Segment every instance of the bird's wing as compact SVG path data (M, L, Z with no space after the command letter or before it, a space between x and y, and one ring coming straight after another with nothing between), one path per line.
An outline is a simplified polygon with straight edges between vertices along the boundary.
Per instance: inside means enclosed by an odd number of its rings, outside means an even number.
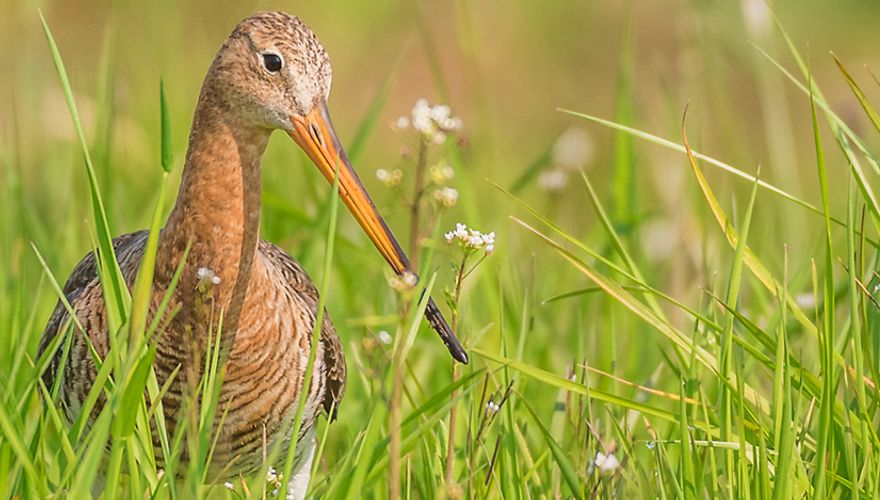
M75 267L62 290L67 300L75 311L79 312L84 305L79 303L79 299L84 291L99 280L94 252L89 252ZM147 237L149 231L144 230L122 235L113 239L114 251L120 266L125 274L126 269L134 269L141 258ZM58 335L68 330L67 325L69 318L68 312L61 300L58 300L41 337L38 350L38 359L42 356ZM59 343L54 352L50 354L51 360L42 376L47 388L51 389L57 376L56 372L61 361L62 350L60 346L64 343ZM99 304L88 304L93 307L103 307L103 301Z
M325 392L323 406L330 418L335 418L335 414L344 392L346 381L346 369L343 350L330 317L325 310L323 317L320 340L323 353L323 374L325 386ZM311 279L298 262L273 243L261 240L259 249L263 256L270 260L282 275L284 280L309 306L313 315L317 316L318 304L318 291Z

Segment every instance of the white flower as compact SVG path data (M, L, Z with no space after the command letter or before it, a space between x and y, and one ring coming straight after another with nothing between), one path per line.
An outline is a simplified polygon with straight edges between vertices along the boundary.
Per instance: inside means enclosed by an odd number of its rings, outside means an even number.
M432 182L437 185L442 185L454 178L455 173L452 167L447 164L436 164L430 168L430 177Z
M749 36L757 38L763 38L768 34L772 25L772 20L770 14L770 9L764 0L741 0L741 6L745 23Z
M435 191L435 198L442 206L447 207L451 207L457 204L458 196L458 192L456 189L449 187L443 187Z
M427 134L431 133L433 130L433 126L431 118L431 108L426 99L418 99L411 111L413 128L422 133Z
M570 127L559 137L553 147L552 152L553 163L562 168L570 170L578 170L582 168L593 159L594 151L594 145L591 137L585 129L578 127Z
M812 293L800 293L802 294L797 294L794 298L798 306L804 309L810 309L816 307L816 296Z
M473 229L467 228L466 224L457 223L454 230L443 234L448 245L456 242L463 248L467 250L482 250L489 254L494 251L495 239L495 232L483 233Z
M593 463L601 474L609 474L613 473L620 468L620 462L612 452L606 455L601 452L597 452L596 456Z
M227 482L224 483L224 487L230 490L234 490L234 486L232 483L227 481Z
M400 130L404 130L408 128L410 124L409 118L405 116L400 116L396 121L395 123L395 127Z
M199 267L196 273L196 277L198 281L198 286L201 287L207 286L208 284L217 285L221 284L221 278L214 273L210 268L206 267Z
M563 190L568 183L568 173L564 170L557 168L553 168L553 169L542 171L537 182L540 189L549 192L557 192Z
M274 468L275 467L269 467L268 471L267 472L266 481L269 482L274 482L278 481L279 477L279 476Z
M399 293L403 293L413 289L417 283L418 280L416 275L409 271L404 271L402 274L389 278L388 282L390 287Z
M393 341L393 337L385 330L380 330L377 334L378 340L384 344L388 345L392 343Z
M453 231L449 232L444 235L447 243L451 243L455 239L463 240L467 238L467 226L461 223L457 223L455 228Z
M382 183L388 187L394 187L399 185L402 178L403 172L399 169L395 169L390 171L382 168L376 170L376 176Z
M414 287L417 283L417 278L415 274L406 270L402 275L403 283L410 287Z
M642 225L639 231L641 237L643 250L648 258L653 262L659 262L672 256L676 249L681 238L681 229L670 220L663 218L657 218L649 221Z
M485 409L487 416L491 416L495 414L500 410L500 406L498 404L491 400L489 400L486 404L486 405Z
M403 129L408 128L401 124L411 125L414 129L428 138L438 145L444 143L449 132L460 130L462 123L459 118L452 116L451 109L448 105L438 105L432 106L424 99L418 99L411 111L411 119L406 119L406 117L402 117L397 120L398 129Z

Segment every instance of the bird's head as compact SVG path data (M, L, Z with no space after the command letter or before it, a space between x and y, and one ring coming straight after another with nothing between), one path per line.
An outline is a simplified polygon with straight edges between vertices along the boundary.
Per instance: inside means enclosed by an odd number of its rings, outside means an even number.
M213 100L249 126L273 130L280 129L287 133L305 152L329 182L333 183L338 173L339 196L385 259L398 274L410 271L408 259L377 210L350 163L332 125L327 105L331 81L331 68L328 55L311 29L296 17L280 12L260 12L240 22L217 54L203 86L203 96ZM461 362L467 362L467 355L432 301L426 312L432 327L436 330L454 358Z
M286 13L270 11L257 13L239 23L219 51L208 74L206 85L224 105L235 112L237 116L253 125L270 129L281 129L290 133L296 131L295 120L303 120L316 110L326 106L331 84L331 69L329 57L312 30L297 18Z

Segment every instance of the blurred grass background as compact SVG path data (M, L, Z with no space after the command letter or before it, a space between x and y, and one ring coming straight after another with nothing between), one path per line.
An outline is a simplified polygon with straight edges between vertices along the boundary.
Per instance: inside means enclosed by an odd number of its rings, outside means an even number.
M608 253L610 245L578 176L554 192L541 186L538 168L551 169L552 146L568 127L584 128L594 152L583 166L621 235L646 273L645 281L695 308L706 306L705 288L723 295L734 254L713 222L683 155L620 135L556 110L562 108L613 119L679 143L682 111L689 105L688 130L693 148L752 173L802 199L821 207L808 101L752 44L793 68L789 54L761 1L524 2L520 1L231 2L4 2L0 2L0 192L0 237L0 344L9 348L0 360L7 367L23 341L31 356L55 299L28 244L33 241L62 280L89 248L87 185L73 131L36 11L42 8L64 58L92 149L115 235L147 227L160 179L159 156L158 81L164 79L170 104L175 158L174 183L179 177L192 113L201 80L217 48L238 21L258 9L282 9L299 16L314 29L332 57L334 75L330 106L342 142L350 144L386 80L391 84L374 128L355 165L395 232L405 240L407 212L373 175L376 168L405 167L400 152L406 142L388 126L420 97L449 104L464 123L464 146L453 149L460 204L442 217L443 230L459 221L498 234L498 250L467 283L463 304L464 336L486 351L501 352L525 330L524 363L561 375L578 361L627 379L677 393L678 375L667 369L671 353L660 336L645 336L645 325L599 294L541 304L546 298L592 285L543 244L508 218L525 212L488 181L507 187L574 236ZM362 429L370 382L359 378L387 362L369 342L384 325L380 318L396 311L393 292L384 288L385 267L347 214L343 213L328 305L346 349L352 380L325 453L327 475ZM874 72L880 61L875 45L880 6L868 0L773 2L774 10L801 51L809 56L812 75L837 113L873 147L878 141L828 52L833 50L863 84L869 99L880 95L863 66ZM320 266L325 183L286 137L275 134L264 161L263 237L279 243L316 277ZM761 190L748 242L776 276L783 275L783 244L788 248L792 294L811 295L810 258L821 260L824 238L822 218ZM447 359L440 342L422 330L411 363L427 394L448 384ZM750 183L706 167L707 176L738 227L751 187ZM846 166L828 134L830 212L843 219L847 203ZM751 285L744 285L742 313L772 323L774 304ZM517 389L548 422L558 395L534 381ZM695 328L679 309L664 306L674 324L685 332ZM440 286L449 286L448 254L441 246L438 264ZM598 386L636 398L644 395L603 378ZM596 449L571 451L582 472ZM805 342L804 363L818 363ZM474 369L492 365L475 356ZM623 418L619 407L608 414Z
M467 125L467 180L485 194L471 202L483 207L506 203L502 194L485 190L484 177L507 186L575 120L555 110L560 107L611 118L615 115L624 31L632 30L632 109L640 128L675 138L681 111L689 102L701 149L751 172L762 163L764 178L799 196L816 199L816 184L798 179L811 152L793 142L809 135L808 108L749 42L772 52L777 46L771 21L758 19L749 33L742 6L758 2L581 2L559 2L538 7L528 2L375 2L365 5L331 1L322 4L242 3L193 4L104 2L7 2L0 24L0 63L4 69L0 125L7 165L14 165L34 217L44 225L79 230L70 222L82 219L88 206L76 195L86 184L74 166L80 154L67 146L74 135L35 14L41 6L52 24L67 65L88 136L107 135L104 183L120 233L145 227L148 215L143 208L155 190L117 187L155 183L157 79L166 79L171 108L175 150L180 165L199 84L219 44L239 19L257 9L278 8L295 12L315 29L331 55L335 71L331 108L342 138L351 138L374 95L397 64L389 97L379 119L385 124L406 113L418 97L450 104ZM877 57L869 41L880 10L870 1L779 3L774 6L797 42L811 54L815 80L825 86L828 98L858 130L865 122L827 53L834 49L850 68L871 65ZM635 190L639 213L663 214L663 191L678 191L687 171L674 164L677 156L639 145ZM303 183L300 170L291 175L293 148L276 136L265 160L268 190L294 201ZM358 167L375 192L372 170L397 161L401 138L381 127L371 138ZM599 185L611 177L611 131L589 126L597 151L589 166ZM558 216L567 228L582 222L577 193L562 192ZM791 239L771 225L763 241L772 249ZM432 74L430 58L437 57L442 75ZM525 190L527 200L542 196L537 189ZM77 252L56 263L71 266ZM780 219L792 214L777 210ZM310 183L318 176L306 172Z

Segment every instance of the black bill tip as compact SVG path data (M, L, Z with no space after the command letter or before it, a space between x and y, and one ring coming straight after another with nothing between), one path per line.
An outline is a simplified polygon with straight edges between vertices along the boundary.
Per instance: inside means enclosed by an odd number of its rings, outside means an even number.
M438 334L446 346L453 359L463 364L468 364L469 358L466 352L458 340L433 299L430 297L425 310L425 315L429 323Z

